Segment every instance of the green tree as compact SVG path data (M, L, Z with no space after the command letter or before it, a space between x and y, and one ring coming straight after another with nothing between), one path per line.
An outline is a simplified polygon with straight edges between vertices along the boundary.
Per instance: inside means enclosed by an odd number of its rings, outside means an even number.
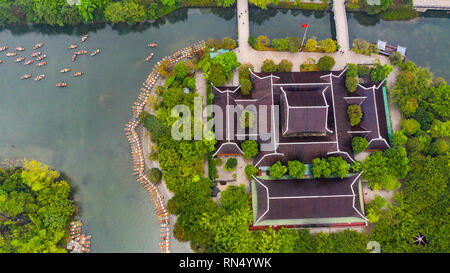
M235 169L237 165L237 159L235 158L230 158L226 161L225 165L225 169L229 171L231 171Z
M288 166L289 174L291 177L298 178L302 178L304 177L304 173L306 170L306 165L305 165L299 161L295 160L293 161L288 161Z
M392 72L393 68L392 66L386 64L384 65L375 67L372 71L371 73L371 77L372 81L376 82L380 82L386 78L387 78L390 73Z
M318 158L314 158L313 161L313 167L312 169L314 177L317 178L323 177L328 178L332 173L331 167L329 162L324 158L322 159Z
M404 133L408 136L414 135L420 131L420 123L416 120L412 118L410 119L402 119L401 124L402 129Z
M349 92L355 92L357 87L359 83L358 78L356 77L346 77L345 84L346 87Z
M249 206L250 196L246 191L245 187L246 186L242 184L238 187L239 186L228 186L225 191L222 191L220 201L221 205L225 210L229 212L235 210L242 210Z
M245 140L241 145L242 150L244 153L245 158L249 159L257 155L259 151L257 142L253 140Z
M392 65L397 65L401 63L402 63L403 59L403 57L399 52L396 52L392 53L389 57L389 59Z
M246 175L249 179L250 180L251 180L253 175L255 175L259 173L259 169L250 164L248 164L247 166L246 164L245 171Z
M148 172L148 177L150 181L151 182L155 184L159 184L161 181L162 177L162 173L160 169L156 168L151 168Z
M350 125L353 126L359 124L363 115L361 108L361 106L356 104L352 104L347 107L347 113L350 121Z
M280 161L277 161L276 163L272 165L269 169L269 175L272 177L277 178L281 178L287 171L287 170L286 166L282 165Z
M333 175L340 177L341 179L343 178L348 174L350 167L345 160L344 160L340 157L329 157L327 160L330 166L331 171Z
M278 65L277 70L277 72L291 72L292 70L293 65L292 62L286 59L282 59Z
M252 84L250 80L247 78L240 78L239 80L241 93L244 95L250 95L251 93L252 88Z
M352 138L352 148L355 153L363 152L368 146L368 142L365 138L357 136Z

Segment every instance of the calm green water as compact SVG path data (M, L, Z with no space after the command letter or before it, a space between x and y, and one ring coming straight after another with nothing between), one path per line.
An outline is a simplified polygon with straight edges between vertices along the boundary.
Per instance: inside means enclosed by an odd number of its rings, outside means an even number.
M24 46L27 50L19 55L30 57L32 45L40 41L46 43L41 50L47 55L48 65L40 68L34 65L26 66L14 63L15 57L6 57L4 52L0 53L3 62L0 66L0 157L31 157L53 166L66 175L77 191L75 197L82 207L81 215L86 227L86 232L93 235L93 252L158 252L159 227L151 200L131 174L132 164L129 147L123 132L123 125L129 120L132 103L136 99L141 84L159 59L193 42L211 37L218 38L225 36L236 38L236 27L232 17L225 19L227 12L218 16L216 10L191 9L179 11L165 18L164 22L131 27L125 26L105 26L73 28L18 27L0 30L0 44L5 44L12 48ZM79 43L81 34L89 31L89 39L78 48L91 51L97 48L103 50L96 57L80 56L75 63L71 63L71 51L67 48L70 43ZM19 80L20 76L28 73L36 76L41 73L47 74L43 81ZM66 81L69 86L62 89L54 87L58 81ZM160 47L150 50L146 46L148 42L158 42ZM71 67L73 71L64 75L58 71L65 66ZM81 78L74 78L70 75L76 71L86 72ZM145 57L151 52L156 53L150 63L145 63ZM175 243L171 249L175 252L186 250Z
M309 25L307 35L308 39L314 36L319 40L329 38L335 39L334 20L331 12L325 11L293 10L268 8L267 10L263 10L256 8L249 8L250 24L250 34L256 38L259 35L265 35L272 39L275 38L284 38L287 36L296 36L303 37L304 33L304 29L300 26L306 23Z
M445 12L430 11L420 17L409 21L384 21L376 16L369 16L364 13L347 13L350 41L351 43L354 38L362 38L368 41L376 42L378 39L386 41L392 45L400 45L407 48L407 59L411 60L420 66L429 67L435 76L441 76L450 82L450 73L449 69L450 59L450 19L450 15Z

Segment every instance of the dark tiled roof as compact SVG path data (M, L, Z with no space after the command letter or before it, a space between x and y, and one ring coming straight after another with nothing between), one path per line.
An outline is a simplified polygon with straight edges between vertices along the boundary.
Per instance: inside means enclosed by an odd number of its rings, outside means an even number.
M359 175L340 179L309 179L287 180L264 180L255 178L255 183L257 194L257 201L258 207L257 212L256 223L265 220L296 219L327 218L352 217L361 218L361 222L365 220L363 217L364 213L361 209L359 191Z

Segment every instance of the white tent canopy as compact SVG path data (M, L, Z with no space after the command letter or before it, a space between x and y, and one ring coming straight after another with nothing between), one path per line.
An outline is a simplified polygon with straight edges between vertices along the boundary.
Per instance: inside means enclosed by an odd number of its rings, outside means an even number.
M406 48L404 47L402 47L398 45L397 48L397 52L398 52L403 56L407 55L406 54Z
M384 41L378 40L377 43L377 47L381 50L385 51L386 49L386 42Z

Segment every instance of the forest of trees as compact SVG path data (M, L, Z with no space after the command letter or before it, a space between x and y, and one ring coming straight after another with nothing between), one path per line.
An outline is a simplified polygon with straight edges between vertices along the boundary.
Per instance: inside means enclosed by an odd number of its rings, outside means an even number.
M45 165L33 160L29 162L25 160L24 168L6 169L0 169L0 253L56 253L65 252L65 239L69 236L68 229L69 223L73 216L75 211L70 195L71 188L66 181L62 180L58 172L50 169Z

